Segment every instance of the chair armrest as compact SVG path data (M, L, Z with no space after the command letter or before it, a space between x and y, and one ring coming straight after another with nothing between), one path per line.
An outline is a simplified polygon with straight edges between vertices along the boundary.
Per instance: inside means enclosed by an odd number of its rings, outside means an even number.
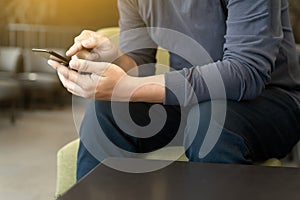
M79 144L79 139L77 139L69 143L60 149L57 154L57 174L56 187L56 191L55 196L57 197L65 192L72 186L76 183L76 173L77 155Z

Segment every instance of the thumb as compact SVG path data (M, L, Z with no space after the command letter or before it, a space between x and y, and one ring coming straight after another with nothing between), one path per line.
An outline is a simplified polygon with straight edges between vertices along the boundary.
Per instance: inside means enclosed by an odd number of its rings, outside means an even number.
M69 66L70 68L80 72L85 72L99 75L101 76L109 67L110 63L102 62L95 62L87 60L79 59L72 59L69 64Z

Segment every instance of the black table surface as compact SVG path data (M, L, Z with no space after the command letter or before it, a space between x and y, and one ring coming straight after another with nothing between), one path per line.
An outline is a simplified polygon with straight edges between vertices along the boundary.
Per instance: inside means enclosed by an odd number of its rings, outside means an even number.
M213 164L185 162L175 162L166 167L156 171L145 173L132 173L122 172L111 168L103 164L99 165L91 172L64 194L57 199L59 200L136 200L134 199L148 200L231 200L300 200L300 169L296 168L271 167L240 165L218 164ZM136 159L109 159L104 162L109 165L114 164L120 165L130 168L140 166L152 166L164 164L167 161L156 161Z

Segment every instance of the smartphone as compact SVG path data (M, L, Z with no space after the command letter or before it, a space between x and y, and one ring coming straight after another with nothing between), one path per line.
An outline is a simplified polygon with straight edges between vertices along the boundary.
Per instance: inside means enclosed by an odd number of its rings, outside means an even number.
M41 49L33 48L32 50L34 53L39 55L47 59L47 60L51 59L58 62L67 67L69 66L69 63L71 59L65 56L63 56L56 52L52 50L46 49Z

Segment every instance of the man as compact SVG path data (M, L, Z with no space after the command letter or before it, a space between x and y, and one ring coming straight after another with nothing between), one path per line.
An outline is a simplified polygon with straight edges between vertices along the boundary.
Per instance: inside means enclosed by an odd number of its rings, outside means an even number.
M105 36L89 31L85 31L75 39L75 44L67 51L67 56L74 56L70 64L70 68L91 74L81 74L67 69L52 60L48 63L58 70L61 81L68 90L77 96L97 100L89 105L81 127L81 141L78 157L77 179L79 179L102 160L110 156L128 156L127 152L135 154L150 152L163 147L172 142L178 133L184 133L183 143L190 161L205 162L252 164L272 157L281 158L288 154L300 137L300 69L298 65L293 35L289 21L287 0L167 0L163 1L153 0L119 0L121 37L120 35L121 52ZM162 75L149 75L155 60L156 46L161 46L170 51L170 63L171 71ZM135 66L145 70L138 71L145 76L133 77ZM165 119L159 130L154 130L161 116ZM164 106L165 112L152 108L155 103ZM141 128L152 124L154 120L154 128L149 130ZM121 110L130 101L128 113ZM98 134L103 134L103 139L94 139ZM115 148L106 144L112 142ZM128 117L133 121L127 121Z

